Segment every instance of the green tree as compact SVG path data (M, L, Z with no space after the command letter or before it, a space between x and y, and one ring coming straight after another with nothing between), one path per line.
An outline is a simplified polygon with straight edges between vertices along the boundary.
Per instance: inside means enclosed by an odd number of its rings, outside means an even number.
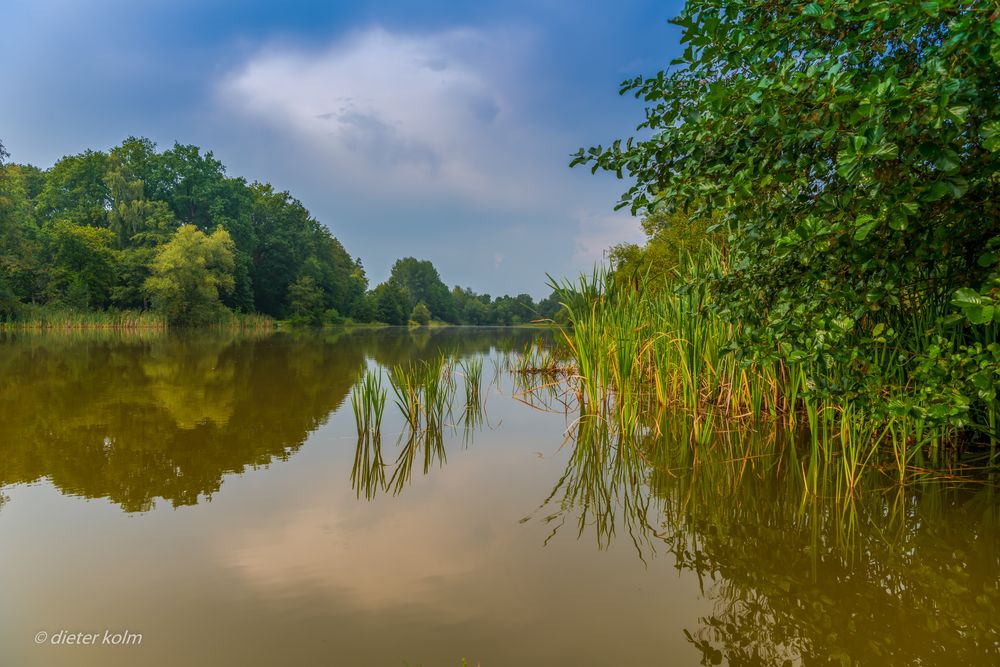
M143 181L130 175L122 164L115 163L114 158L105 178L109 196L108 226L116 236L116 244L119 249L125 247L133 242L164 242L179 225L166 202L152 201L145 198Z
M538 316L543 319L547 319L562 323L566 321L565 310L562 305L560 296L558 291L553 290L550 295L539 302L537 308Z
M354 260L354 266L351 272L348 286L347 301L344 305L344 309L355 319L362 322L370 321L373 316L370 307L370 302L367 296L368 281L360 256Z
M288 287L288 297L293 322L313 326L319 325L322 321L324 313L324 297L323 292L311 276L302 276Z
M0 143L0 279L4 284L7 303L13 304L23 299L27 300L35 297L40 282L41 262L38 256L38 229L35 219L34 207L30 194L30 179L36 169L14 164L2 164L5 154ZM12 304L8 310L15 309Z
M451 322L456 320L451 300L451 294L441 279L437 270L430 261L407 257L396 261L392 268L389 280L400 288L406 296L409 313L420 301L424 302L432 314L439 319Z
M537 307L533 299L529 294L522 293L514 297L512 308L514 316L519 323L527 323L532 321L537 318Z
M376 321L394 325L402 325L407 323L407 317L411 309L409 308L406 295L400 287L393 282L389 281L378 285L374 291L374 308Z
M654 293L673 283L678 265L685 260L686 256L697 255L704 249L706 243L721 244L724 240L719 232L708 232L708 228L716 224L716 217L693 217L678 211L670 213L661 211L643 216L642 227L648 238L644 245L625 243L614 246L609 254L615 273L615 278L619 283L646 290Z
M4 273L0 271L0 321L10 319L16 316L20 306L20 302L16 294L9 284L8 280Z
M91 305L90 288L86 281L79 275L73 275L70 279L65 291L62 301L65 305L75 310L86 311L90 309Z
M421 325L426 325L430 323L431 317L431 312L423 302L418 302L411 312L409 319L411 321Z
M293 280L309 277L321 297L323 313L348 315L364 322L374 318L375 295L370 296L362 261L353 259L340 242L294 198L265 184L248 185L243 179L229 177L222 163L196 146L177 144L161 153L149 139L129 137L109 152L88 151L62 158L50 170L8 163L5 150L0 157L0 273L6 302L45 301L87 303L90 307L147 308L151 293L145 288L160 250L173 239L180 225L190 224L207 234L222 226L233 242L233 287L217 290L223 304L235 310L259 312L281 318L292 315L293 304L289 292ZM111 266L111 282L103 265Z
M875 352L907 365L898 391L911 391L890 408L963 422L978 409L969 400L994 401L1000 369L990 349L995 349L1000 228L1000 15L994 3L953 1L899 3L838 0L804 3L690 0L677 20L686 49L671 71L626 81L621 89L647 101L644 137L580 151L573 161L634 179L620 204L633 210L709 219L717 211L727 239L726 272L707 278L719 311L739 329L743 354L840 368L836 381L820 375L817 390L880 399L870 385ZM931 396L914 395L929 386L931 368L936 378ZM961 326L964 314L973 327Z
M456 285L451 292L451 299L456 315L456 320L463 324L470 324L475 325L482 324L486 313L471 312L476 309L472 306L473 302L481 306L475 294L470 288L463 288Z
M126 248L118 252L118 261L116 266L115 283L111 290L110 301L112 306L121 309L147 309L149 305L148 295L145 289L145 282L152 274L152 266L156 256L156 247L139 246Z
M177 144L155 157L149 169L149 179L146 183L146 192L151 198L165 201L182 224L192 224L206 233L221 226L226 229L234 243L234 288L222 296L224 303L231 308L243 311L254 311L254 299L251 275L252 255L257 242L251 219L252 194L243 178L228 178L224 165L210 151L203 154L197 146Z
M19 307L19 300L10 283L10 263L12 258L7 256L14 244L19 238L16 219L12 213L13 206L11 202L9 180L5 160L9 155L0 140L0 250L0 306L0 318L7 319L15 315Z
M163 311L171 323L190 325L210 322L225 311L220 297L234 289L234 244L226 229L218 228L209 236L192 225L183 225L176 232L171 240L159 248L152 269L152 274L145 282L145 287L155 306Z
M63 157L46 173L45 184L37 199L37 211L43 220L67 220L76 225L107 227L107 212L110 207L110 194L104 179L108 166L108 155L102 152L88 150L81 154Z
M101 308L106 307L114 283L117 261L112 247L113 235L108 229L76 225L70 221L60 220L48 226L45 233L49 270L48 292L50 301L63 301L72 306L82 308L92 307Z
M348 313L356 308L359 300L363 299L368 284L359 261L354 261L329 230L312 217L302 204L286 192L277 192L269 185L256 183L249 187L253 198L251 217L256 245L252 254L251 274L254 290L254 303L257 310L278 317L288 316L291 305L288 292L293 276L309 275L322 292L325 307Z

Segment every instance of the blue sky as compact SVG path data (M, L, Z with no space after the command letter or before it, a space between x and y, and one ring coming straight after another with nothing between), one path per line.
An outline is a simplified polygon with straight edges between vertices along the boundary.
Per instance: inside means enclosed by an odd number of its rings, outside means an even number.
M679 29L666 23L682 7L680 2L390 2L280 2L160 0L7 0L1 4L0 137L16 161L47 167L60 157L89 148L108 149L130 135L149 137L164 148L179 140L213 151L233 175L268 182L293 194L364 263L372 284L385 279L394 260L407 255L434 261L446 283L490 293L546 294L545 272L565 277L591 268L610 244L642 238L636 221L612 208L625 184L607 175L567 167L570 152L630 134L643 115L640 102L616 95L621 79L656 72L678 54Z

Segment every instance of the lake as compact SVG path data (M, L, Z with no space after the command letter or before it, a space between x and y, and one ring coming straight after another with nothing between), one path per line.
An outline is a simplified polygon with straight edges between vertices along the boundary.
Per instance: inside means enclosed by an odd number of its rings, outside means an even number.
M544 331L441 328L261 335L207 334L6 334L0 344L0 665L462 665L498 665L993 664L1000 662L1000 505L994 479L927 478L902 488L877 469L866 475L853 497L839 493L836 466L811 478L795 436L756 428L719 428L702 438L697 420L662 413L626 438L599 418L580 415L564 378L512 372L519 353ZM434 434L409 432L390 389L379 439L359 439L349 395L361 376L444 354L455 389L443 426ZM463 361L484 363L475 410L465 403Z

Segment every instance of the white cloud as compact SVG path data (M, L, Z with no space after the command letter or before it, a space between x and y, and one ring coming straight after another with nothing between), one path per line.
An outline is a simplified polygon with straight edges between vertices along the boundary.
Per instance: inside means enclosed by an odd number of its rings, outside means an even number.
M540 201L546 192L534 166L541 151L537 138L546 133L527 124L518 106L519 87L523 87L522 57L530 50L530 40L525 34L462 29L420 35L395 33L373 27L335 43L317 53L287 46L263 49L221 83L218 89L219 100L229 112L251 116L287 135L316 156L321 167L331 170L331 178L366 192L419 197L457 197L483 204Z
M584 211L577 214L577 231L573 241L575 245L573 259L574 266L582 270L587 270L596 263L602 263L605 259L607 250L614 245L627 242L636 243L643 243L646 237L641 227L640 220L626 212L603 216Z

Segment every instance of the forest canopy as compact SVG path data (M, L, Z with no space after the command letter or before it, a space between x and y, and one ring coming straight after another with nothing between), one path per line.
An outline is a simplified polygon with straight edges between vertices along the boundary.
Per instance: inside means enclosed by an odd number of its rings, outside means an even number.
M194 325L220 321L232 312L256 313L301 324L381 321L390 324L407 324L410 320L478 324L516 324L554 315L559 305L551 298L536 306L529 295L493 298L460 288L448 289L429 260L399 259L388 281L371 291L360 258L352 258L338 239L288 192L277 191L271 185L229 176L223 164L210 152L179 143L161 152L149 139L130 137L107 152L90 150L64 157L47 170L12 162L0 142L0 321L23 319L39 308L73 311L154 311L165 315L172 324Z

